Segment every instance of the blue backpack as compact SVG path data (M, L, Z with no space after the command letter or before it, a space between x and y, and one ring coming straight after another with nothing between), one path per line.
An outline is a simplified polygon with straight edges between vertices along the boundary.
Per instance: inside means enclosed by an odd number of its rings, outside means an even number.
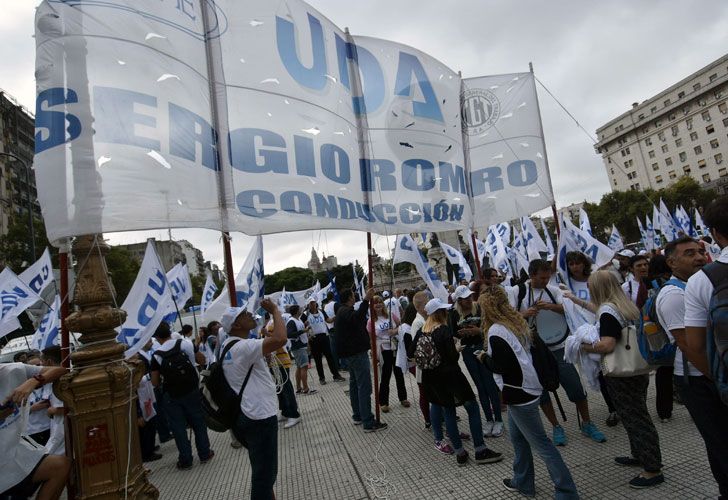
M643 307L637 330L637 342L642 356L649 365L657 367L662 366L673 366L677 349L676 344L672 342L660 323L657 315L656 304L659 293L665 285L673 285L684 290L686 285L684 282L676 279L670 279L657 289L655 293L651 293Z
M714 289L709 306L709 315L707 329L707 354L710 365L712 376L720 396L724 404L728 405L728 263L715 262L704 267L703 271L712 283Z

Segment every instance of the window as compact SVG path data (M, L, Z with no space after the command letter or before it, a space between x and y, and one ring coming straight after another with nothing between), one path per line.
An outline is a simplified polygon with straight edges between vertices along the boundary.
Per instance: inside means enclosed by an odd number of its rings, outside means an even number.
M611 157L607 157L607 159L608 163L612 163L612 161Z
M611 174L614 175L614 168L610 168Z
M709 82L712 82L717 79L717 75L716 73L709 75Z
M682 111L685 116L686 115L689 113L690 109L690 105L687 105L682 108Z
M667 157L665 160L665 164L668 166L671 166L673 163L673 161L671 157Z
M672 136L674 137L678 135L679 131L678 127L679 126L675 125L671 127Z
M698 139L698 135L697 132L692 132L690 135L690 139L693 141L697 140Z
M657 107L656 106L652 106L654 107L651 107L650 111L651 113L655 113L657 111Z
M652 166L653 171L657 171L659 168L659 167L658 163L653 163Z
M687 158L687 156L685 152L680 152L679 155L679 159L681 162L685 162Z
M615 186L617 186L617 182L616 178L612 180L614 181L613 182Z
M645 144L646 146L650 146L652 145L652 141L651 138L647 138L646 140L645 138Z
M710 141L710 145L712 149L717 149L719 146L718 140L717 139L713 139Z
M655 152L654 150L650 150L648 153L649 158L655 158Z
M714 155L714 159L716 164L721 164L722 162L722 153L717 153L719 154Z
M664 104L665 107L669 106L671 104L671 100L670 99L666 99L663 104Z
M693 124L693 118L691 117L686 119L686 126L688 130L692 130Z
M643 114L639 114L638 117L638 121L641 120L645 119L644 118L644 114L642 113Z
M703 121L708 122L712 121L711 120L711 118L709 110L707 110L701 113L701 114Z
M668 174L670 179L675 179L677 176L675 171L673 170L672 170L668 172Z
M702 179L705 183L710 182L710 176L707 172L706 174L703 174Z
M706 127L706 133L708 134L710 134L714 133L714 126L712 125L710 125Z
M699 83L697 83L693 85L693 90L696 91L700 89L701 88L701 84Z
M691 167L687 165L685 166L683 166L683 170L684 174L689 175L691 171Z
M698 167L701 168L705 168L706 166L706 161L703 159L702 159L698 161Z
M674 113L670 113L668 117L668 118L670 121L675 120L676 116Z
M629 168L629 162L624 162L624 166L625 168Z
M675 146L679 148L680 147L682 146L682 138L679 138L675 140Z
M678 97L679 99L684 97L685 96L685 92L684 91L680 91L678 94Z
M697 156L698 155L702 154L702 146L700 145L694 147L694 152Z
M623 157L630 154L630 149L631 148L627 147L622 150L622 155Z
M663 181L663 180L661 175L657 175L655 178L656 183L662 183Z
M661 120L660 122L659 120L655 122L656 129L657 127L658 129L661 125Z
M719 177L724 177L728 176L728 169L724 168L719 169L718 172Z
M658 139L662 141L665 141L665 135L663 131L662 131L658 133Z
M721 114L724 114L728 113L728 105L725 103L727 102L723 102L718 105L718 109Z
M668 147L667 145L663 145L661 148L661 150L663 153L667 153L668 151Z

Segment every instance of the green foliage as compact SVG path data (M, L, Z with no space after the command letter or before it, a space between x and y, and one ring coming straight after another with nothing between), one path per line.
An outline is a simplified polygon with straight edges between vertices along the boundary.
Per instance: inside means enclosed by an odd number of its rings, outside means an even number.
M331 277L335 278L338 290L344 290L352 287L353 283L353 277L351 264L335 266L331 271L323 271L316 273L308 269L297 267L290 267L269 275L265 275L265 293L270 294L281 290L285 287L286 291L296 291L309 288L315 284L317 279L324 288L329 282ZM361 266L357 266L357 272L360 279L363 273Z
M589 217L593 233L599 239L606 242L610 233L612 224L616 225L623 238L625 244L640 241L639 229L636 220L638 216L644 225L645 215L652 217L653 205L658 205L661 197L670 210L674 210L677 205L683 205L692 217L693 208L705 208L716 196L715 191L703 189L694 179L688 176L684 176L671 186L657 191L649 189L644 191L615 191L604 195L599 203L585 203L584 208Z
M107 267L116 291L116 300L118 304L122 304L129 292L135 280L140 268L140 264L135 260L130 252L124 248L120 247L111 247L106 259Z
M7 235L0 236L0 267L9 266L12 270L18 274L40 257L47 246L50 250L51 256L54 266L58 265L57 256L58 252L57 248L51 246L47 240L44 222L40 219L34 218L35 259L31 257L30 238L30 233L27 218L13 217L9 223Z

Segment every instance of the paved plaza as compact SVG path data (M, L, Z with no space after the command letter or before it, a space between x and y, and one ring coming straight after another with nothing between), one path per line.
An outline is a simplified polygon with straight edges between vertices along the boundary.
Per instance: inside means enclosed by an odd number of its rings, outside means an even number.
M320 499L481 499L522 498L503 489L502 478L510 477L513 454L508 435L486 441L490 447L504 454L504 460L499 464L457 466L454 457L442 455L434 449L431 431L425 430L417 403L417 388L413 376L406 375L410 409L392 404L392 411L382 416L390 429L365 435L360 426L352 426L348 395L344 392L349 383L331 383L319 387L313 374L311 385L319 390L318 394L298 397L303 420L297 427L279 431L279 469L276 493L278 500ZM666 482L657 488L641 491L629 489L626 482L638 473L636 469L619 467L613 463L613 457L630 453L627 437L622 425L610 429L604 423L608 413L600 394L589 393L592 416L609 439L605 444L596 443L578 433L574 406L566 401L568 445L560 450L573 475L583 499L692 499L717 498L717 488L710 472L703 444L684 406L676 405L672 422L660 423L655 413L654 378L651 382L649 408L660 435ZM150 481L160 489L162 499L245 499L249 497L250 470L246 450L231 449L229 435L210 432L216 456L210 463L201 466L197 460L192 470L176 471L176 449L172 440L162 445L163 460L147 464L151 469ZM553 488L544 464L535 458L537 498L552 498ZM464 409L459 408L461 430L467 432L467 418ZM392 380L392 402L396 400L396 391ZM466 448L472 453L472 442L466 441Z

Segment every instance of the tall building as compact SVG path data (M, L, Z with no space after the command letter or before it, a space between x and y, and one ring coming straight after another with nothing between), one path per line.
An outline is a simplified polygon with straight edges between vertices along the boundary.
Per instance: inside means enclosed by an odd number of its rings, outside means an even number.
M640 103L634 103L631 109L597 129L598 143L594 146L597 152L602 155L612 190L623 191L627 190L660 189L671 185L683 176L688 175L706 187L716 188L722 194L728 187L728 102L728 54L715 61L656 95Z
M194 247L191 243L186 240L180 240L178 241L185 256L185 261L188 266L190 276L203 276L205 273L205 262L202 251Z
M5 155L0 154L0 235L7 234L10 220L13 216L22 222L28 220L28 195L34 217L41 218L41 212L38 204L34 173L32 169L34 150L34 117L32 113L16 102L14 98L0 90L0 153L9 153L19 157L23 163Z
M322 265L320 260L315 249L316 248L312 248L311 253L311 257L307 265L308 269L316 273L322 270Z
M165 240L161 241L154 238L149 238L154 244L161 264L167 272L180 262L187 264L191 276L196 276L205 272L205 262L201 251L192 246L188 241L184 240L177 241L171 240ZM116 246L124 248L131 253L133 258L141 264L142 263L147 245L147 241L139 243L119 245ZM188 259L188 253L192 258Z

